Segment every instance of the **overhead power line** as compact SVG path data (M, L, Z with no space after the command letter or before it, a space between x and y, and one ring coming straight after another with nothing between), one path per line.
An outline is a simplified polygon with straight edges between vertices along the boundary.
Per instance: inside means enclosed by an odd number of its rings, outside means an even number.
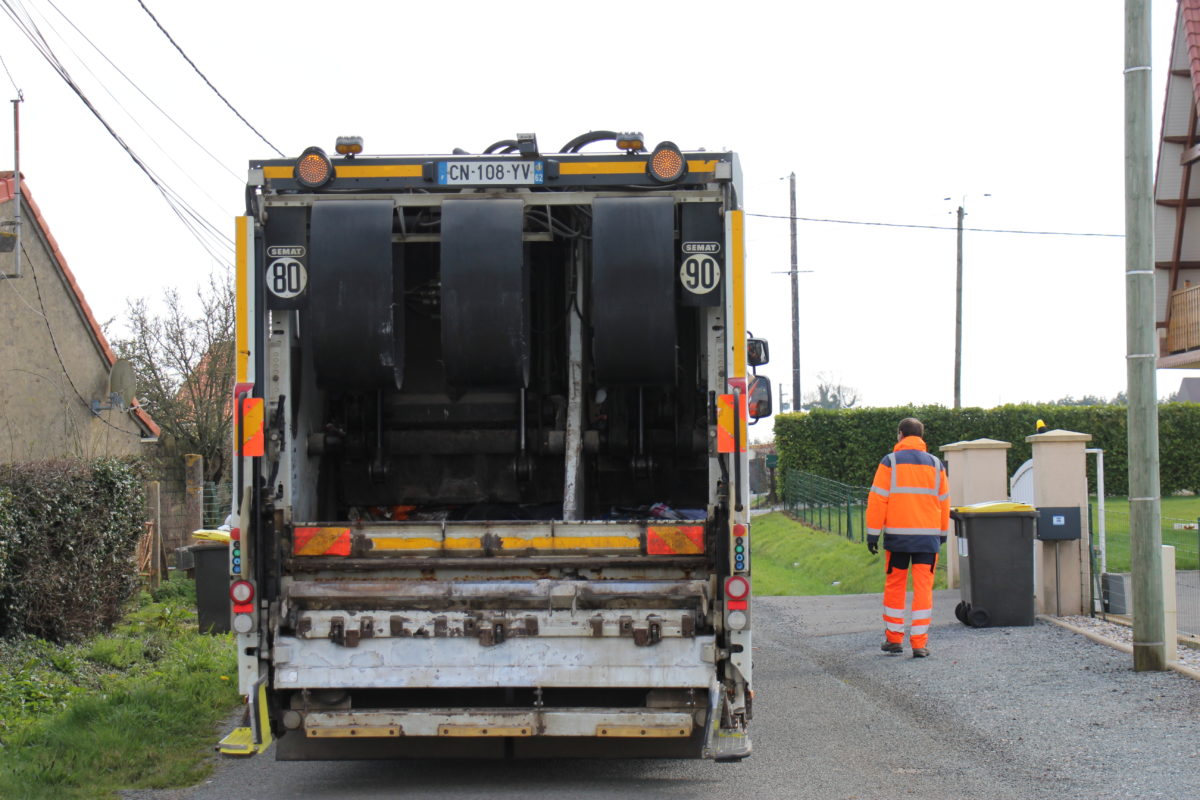
M2 55L0 55L0 66L2 66L14 89L19 95L21 91L8 68L6 63L4 60Z
M763 218L788 220L793 219L806 222L826 223L883 227L956 231L958 226L944 226L896 223L872 221L863 221L795 216L747 213L746 216ZM963 228L963 231L1031 235L1124 238L1124 234L1083 232L1042 231L1028 230L972 228Z
M230 265L230 256L233 243L225 233L218 229L155 172L115 130L72 77L27 12L22 16L17 10L26 11L18 0L0 0L0 6L47 62L79 98L105 129L158 190L175 214L201 245L218 262Z
M223 96L187 55L142 1L138 0L138 3L159 29L187 62L212 90L243 123L282 158L284 154L247 121L243 115Z
M241 181L241 177L231 169L192 135L187 129L176 120L153 99L77 26L52 0L48 0L49 4L79 35L97 53L148 102L168 120L177 129L226 172L236 180ZM124 109L123 105L109 92L110 96ZM98 82L101 80L92 73ZM81 57L79 62L84 63ZM181 171L188 172L180 167Z

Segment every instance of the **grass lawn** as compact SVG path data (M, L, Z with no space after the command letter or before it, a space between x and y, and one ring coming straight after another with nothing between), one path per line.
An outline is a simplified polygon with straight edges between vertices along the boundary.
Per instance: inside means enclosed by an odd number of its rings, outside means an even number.
M1200 515L1200 496L1166 496L1161 500L1162 544L1176 546L1176 569L1194 570L1200 568L1200 532L1193 530L1174 530L1175 523L1196 523ZM1106 497L1105 501L1106 541L1107 565L1109 572L1128 572L1130 548L1129 537L1129 504L1126 497ZM1095 544L1099 529L1096 498L1091 498L1092 530Z
M758 595L816 595L882 593L884 582L883 553L871 556L862 541L850 541L842 536L813 530L779 512L754 517L751 528L753 590ZM934 588L945 588L944 556L940 560Z
M175 787L195 784L209 772L205 760L215 742L215 725L237 707L236 662L231 637L202 635L196 630L194 583L178 577L165 584L153 597L143 592L131 602L126 619L110 633L80 644L56 645L38 639L0 640L0 797L29 800L114 797L118 789Z

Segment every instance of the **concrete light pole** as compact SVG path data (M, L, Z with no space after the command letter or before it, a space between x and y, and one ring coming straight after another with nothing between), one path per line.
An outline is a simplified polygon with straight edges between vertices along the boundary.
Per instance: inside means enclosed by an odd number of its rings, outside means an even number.
M1148 0L1125 0L1125 107L1126 281L1128 417L1128 467L1133 608L1133 651L1135 671L1166 670L1166 636L1176 637L1176 630L1166 631L1163 609L1158 417L1156 383L1156 356L1154 250L1152 225L1151 56L1150 12Z
M963 260L963 223L966 215L965 208L966 195L964 195L957 209L956 307L955 314L955 353L953 399L953 409L961 408L962 336ZM984 193L983 197L990 197L990 193ZM952 199L948 196L945 200Z
M800 374L799 325L798 302L798 263L797 244L796 191L795 172L789 174L790 192L790 226L791 260L790 268L791 290L792 359L793 377L792 382L793 412L798 411L801 396Z

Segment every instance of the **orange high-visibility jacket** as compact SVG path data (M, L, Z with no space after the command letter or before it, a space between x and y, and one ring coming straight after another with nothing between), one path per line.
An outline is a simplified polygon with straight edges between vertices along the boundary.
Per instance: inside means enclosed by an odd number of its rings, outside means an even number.
M878 466L868 498L866 524L868 543L877 543L881 532L884 537L884 550L896 552L937 553L948 534L950 505L948 479L944 465L938 458L928 453L925 442L919 437L909 436L903 438Z

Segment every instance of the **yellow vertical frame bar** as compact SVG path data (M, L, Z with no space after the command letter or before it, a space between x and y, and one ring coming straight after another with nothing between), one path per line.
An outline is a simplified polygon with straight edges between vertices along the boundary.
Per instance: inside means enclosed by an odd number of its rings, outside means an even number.
M745 292L744 249L744 211L730 211L730 238L732 282L732 322L731 339L732 355L731 376L737 378L745 378L747 373Z
M732 352L731 377L743 379L747 379L746 320L745 295L744 212L740 210L729 212L730 220L730 236L732 296L732 321L731 340ZM748 433L747 420L744 415L739 415L737 423L740 429L740 443L746 447ZM743 382L743 396L746 390Z
M251 310L252 292L251 248L253 243L252 229L253 219L248 216L235 217L235 246L236 250L235 271L235 329L236 351L236 380L239 384L253 381L251 362L252 346L250 339L251 325L249 315Z

